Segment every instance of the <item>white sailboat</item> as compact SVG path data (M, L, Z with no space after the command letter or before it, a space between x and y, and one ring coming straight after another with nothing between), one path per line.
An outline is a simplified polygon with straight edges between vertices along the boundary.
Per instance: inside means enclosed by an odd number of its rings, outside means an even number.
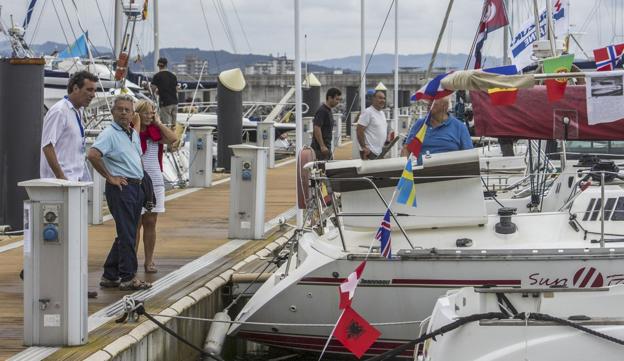
M624 249L618 239L624 234L624 191L618 182L604 185L606 210L601 223L601 187L591 187L584 191L577 190L576 172L561 175L544 198L549 210L539 213L513 212L484 199L479 172L477 150L444 154L435 154L414 172L418 195L418 208L396 205L392 208L402 229L393 221L392 245L394 257L388 260L375 253L369 259L354 301L354 308L371 323L388 323L376 326L383 334L368 352L371 356L405 343L419 332L420 322L430 315L437 298L452 288L468 286L549 288L554 287L601 287L622 282L621 272L624 267ZM332 327L301 326L307 324L334 324L338 316L338 286L364 258L373 240L386 206L374 192L362 190L363 185L370 182L353 174L355 161L332 162L327 174L332 184L341 184L342 214L336 218L338 227L329 225L321 237L314 232L303 232L291 261L283 265L255 294L237 317L238 322L271 322L285 324L281 326L234 325L229 334L275 346L320 352ZM393 168L389 161L368 161L366 174L380 174ZM389 198L395 183L384 185L382 176L375 179L382 196ZM349 353L334 339L329 345L328 352ZM502 206L515 206L527 201L501 200ZM573 201L558 211L571 196ZM394 168L403 169L398 161ZM412 357L409 350L403 356Z

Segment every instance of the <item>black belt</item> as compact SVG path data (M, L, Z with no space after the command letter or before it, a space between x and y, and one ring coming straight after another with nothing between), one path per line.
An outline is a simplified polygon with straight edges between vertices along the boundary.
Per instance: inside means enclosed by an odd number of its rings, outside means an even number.
M142 179L136 179L130 178L126 178L127 182L130 184L134 184L141 185L142 183Z

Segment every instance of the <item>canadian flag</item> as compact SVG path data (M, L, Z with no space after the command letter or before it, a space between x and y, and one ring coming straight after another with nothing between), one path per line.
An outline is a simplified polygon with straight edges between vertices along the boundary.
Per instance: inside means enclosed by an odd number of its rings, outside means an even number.
M360 265L340 284L339 289L339 293L340 301L339 308L344 309L350 307L352 298L354 297L355 289L356 289L366 264L366 261L362 261Z

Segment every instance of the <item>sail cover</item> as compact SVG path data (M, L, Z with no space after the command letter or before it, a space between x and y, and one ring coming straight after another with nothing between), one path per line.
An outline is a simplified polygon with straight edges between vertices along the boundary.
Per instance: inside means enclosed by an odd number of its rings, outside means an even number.
M624 118L608 123L593 125L588 125L587 116L586 89L584 85L568 86L564 97L556 102L547 102L546 86L538 86L528 89L519 89L515 104L507 106L493 106L487 92L473 90L470 94L472 102L474 115L475 131L478 136L504 137L538 139L610 140L621 140L624 127Z

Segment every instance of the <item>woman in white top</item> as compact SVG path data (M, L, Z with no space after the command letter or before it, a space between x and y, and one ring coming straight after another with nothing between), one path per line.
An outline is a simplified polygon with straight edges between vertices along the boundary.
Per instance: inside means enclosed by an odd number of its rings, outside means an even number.
M155 207L150 211L143 209L142 214L138 225L136 243L135 247L138 255L138 246L140 242L141 231L141 225L143 228L143 239L145 258L144 268L146 273L157 273L153 259L156 239L156 225L158 213L165 213L165 189L162 169L163 145L172 143L176 141L176 135L167 126L163 125L155 111L152 102L145 100L140 100L136 106L135 117L133 124L135 130L139 133L141 142L143 167L152 180L156 202Z

